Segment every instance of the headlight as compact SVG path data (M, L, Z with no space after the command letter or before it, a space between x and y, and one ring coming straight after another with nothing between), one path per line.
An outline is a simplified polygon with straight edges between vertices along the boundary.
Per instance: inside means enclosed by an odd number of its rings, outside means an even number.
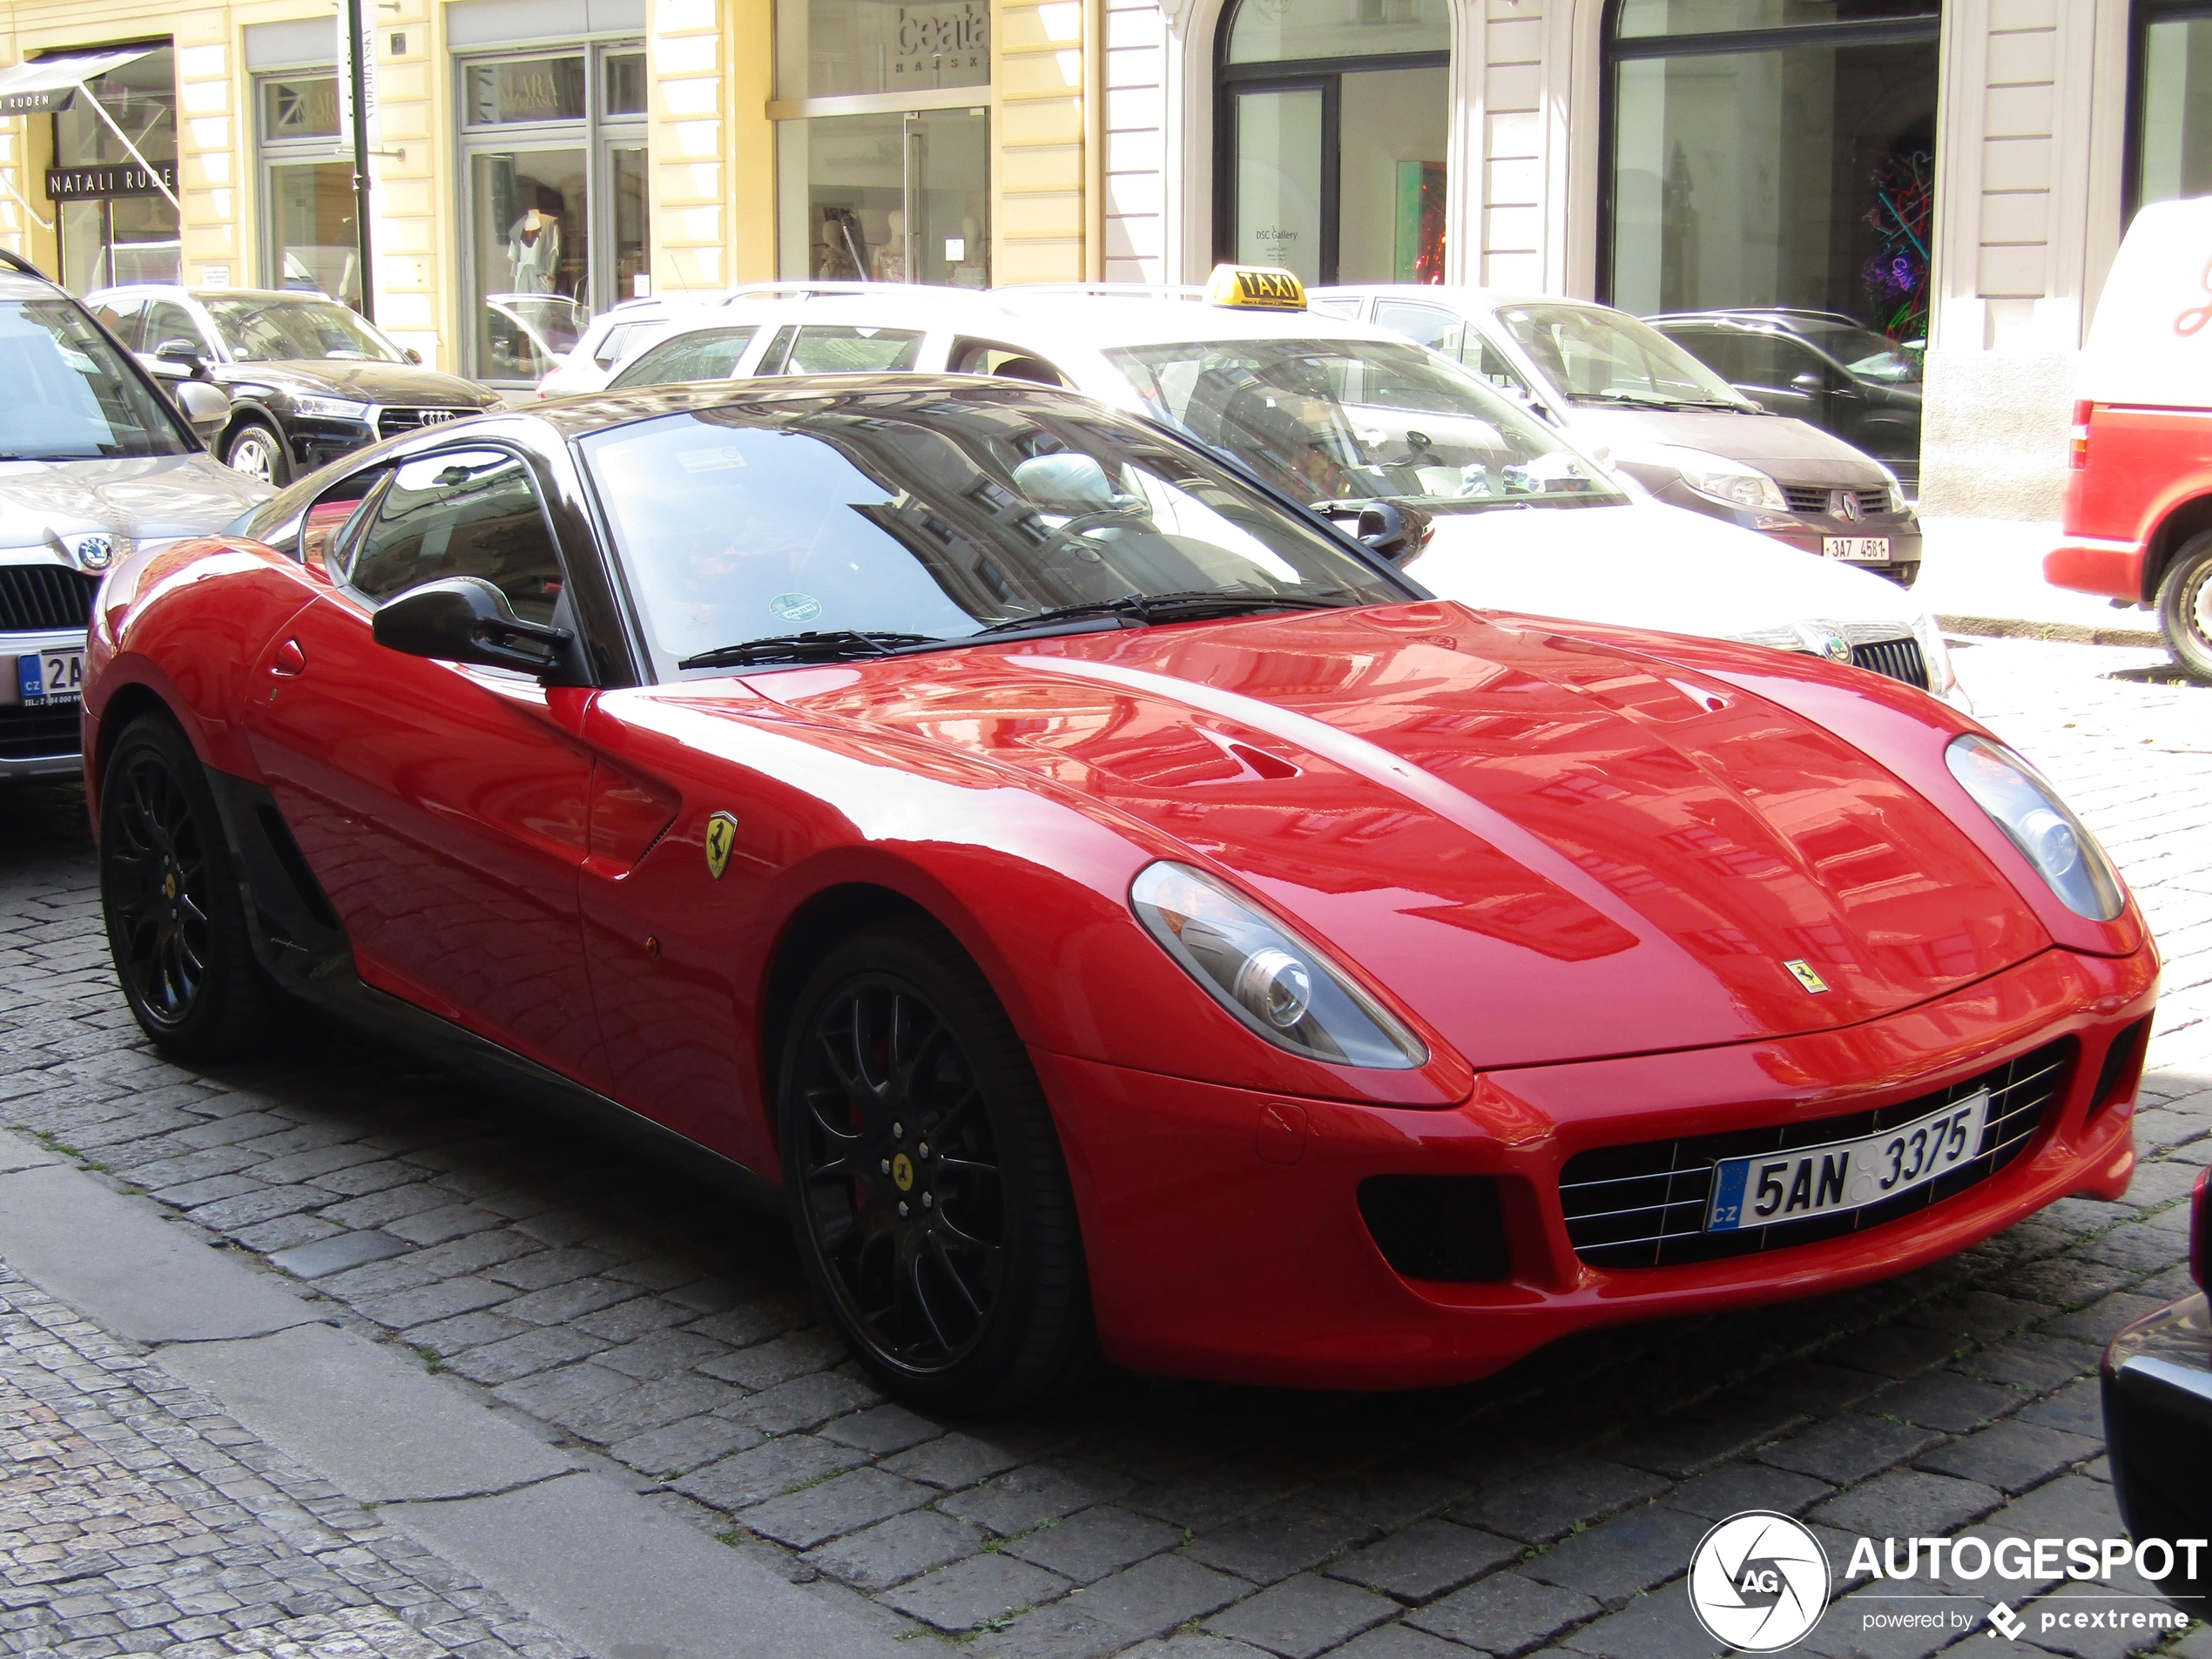
M1147 867L1132 883L1131 905L1139 920L1185 971L1250 1029L1281 1049L1329 1063L1395 1070L1419 1067L1429 1058L1425 1045L1318 951L1216 879L1188 866L1160 860Z
M1677 468L1686 483L1696 492L1730 505L1766 511L1788 511L1788 501L1776 481L1758 469L1720 455L1689 448L1665 445L1657 452L1665 463Z
M293 398L295 412L308 417L359 421L365 419L370 407L368 403L341 399L303 395Z
M1972 733L1954 738L1946 752L1946 762L1952 775L2013 843L2068 908L2086 918L2108 921L2119 916L2126 903L2119 878L2100 845L2027 762L2000 745Z
M1928 674L1928 688L1933 695L1948 698L1956 687L1957 682L1939 624L1932 613L1920 613L1912 623L1912 632L1920 648Z

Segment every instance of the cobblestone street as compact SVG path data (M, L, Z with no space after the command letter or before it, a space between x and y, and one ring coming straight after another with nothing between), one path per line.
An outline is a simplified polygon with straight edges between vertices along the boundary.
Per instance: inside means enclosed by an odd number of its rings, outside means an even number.
M303 1034L270 1061L201 1073L157 1058L131 1021L109 968L79 790L23 791L0 806L0 1119L178 1214L182 1225L313 1286L327 1315L408 1350L452 1386L595 1456L703 1529L902 1635L968 1637L973 1656L1167 1659L1463 1659L1556 1649L1596 1659L1703 1659L1678 1581L1714 1520L1756 1506L1806 1516L1841 1574L1853 1534L2119 1533L2103 1467L2095 1363L2110 1332L2187 1290L2185 1193L2212 1153L2212 691L2161 683L2158 652L1994 640L1958 652L1980 718L2041 765L2105 841L2145 904L2168 967L2137 1130L2144 1161L2124 1203L2069 1200L1934 1269L1823 1300L1575 1339L1470 1387L1394 1397L1285 1393L1109 1375L1078 1397L988 1426L931 1420L880 1399L809 1306L778 1217L748 1213L681 1174L332 1029ZM63 1654L567 1654L324 1487L227 1433L209 1406L19 1280L0 1273L0 1649ZM2094 1659L2165 1645L2212 1659L2212 1633L2039 1632L2037 1602L2083 1588L2049 1581L2002 1587L2031 1628L2019 1644ZM1869 1631L1832 1611L1806 1650L1911 1659L1986 1632Z

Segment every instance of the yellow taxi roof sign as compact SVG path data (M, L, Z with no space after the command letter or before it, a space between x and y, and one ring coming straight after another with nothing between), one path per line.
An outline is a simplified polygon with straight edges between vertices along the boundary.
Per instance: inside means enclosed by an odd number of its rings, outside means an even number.
M1204 296L1208 304L1226 307L1285 311L1304 311L1308 305L1301 280L1289 269L1223 264L1215 266Z

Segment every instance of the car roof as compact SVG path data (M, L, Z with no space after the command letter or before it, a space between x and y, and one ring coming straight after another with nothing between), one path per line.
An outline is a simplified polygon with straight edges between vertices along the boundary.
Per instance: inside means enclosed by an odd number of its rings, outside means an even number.
M1325 299L1335 295L1381 295L1476 305L1492 308L1514 305L1565 306L1593 310L1622 312L1623 308L1587 298L1508 290L1494 290L1471 285L1418 284L1341 284L1309 290L1310 297Z
M37 297L50 297L61 291L58 287L44 278L9 269L0 269L0 298L24 299Z

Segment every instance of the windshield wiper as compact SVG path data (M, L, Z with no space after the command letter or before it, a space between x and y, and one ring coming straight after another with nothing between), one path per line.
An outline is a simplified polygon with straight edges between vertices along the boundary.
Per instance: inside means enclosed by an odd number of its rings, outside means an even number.
M1157 595L1128 594L1116 599L1071 604L985 626L978 633L990 635L1049 625L1056 622L1103 617L1133 620L1141 624L1243 615L1279 610L1334 610L1358 600L1358 596L1339 588L1338 599L1304 596L1236 594L1199 590Z
M1736 412L1750 412L1747 404L1722 400L1679 397L1656 393L1622 388L1609 388L1597 393L1576 395L1574 401L1581 402L1595 401L1630 402L1644 407L1674 409L1715 409Z
M813 662L830 662L894 654L900 649L945 643L934 637L912 633L841 630L761 637L708 651L678 661L678 670Z

